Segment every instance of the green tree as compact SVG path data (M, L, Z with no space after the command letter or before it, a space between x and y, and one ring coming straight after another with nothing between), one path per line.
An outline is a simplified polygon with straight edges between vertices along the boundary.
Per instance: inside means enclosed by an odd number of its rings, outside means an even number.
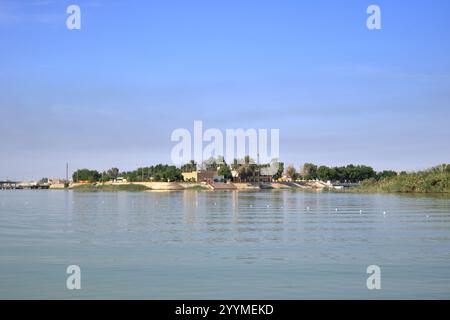
M164 182L171 181L182 181L182 170L174 166L159 164L154 166L148 167L139 168L133 171L119 173L130 182L142 181L160 181Z
M232 177L232 175L230 167L226 165L221 165L219 166L218 175L224 176L225 179L231 179Z
M298 179L297 178L297 172L294 166L293 165L289 165L286 170L286 176L291 179L294 180Z
M385 170L381 172L378 172L377 175L377 180L386 179L384 178L389 178L397 176L397 172L390 170Z
M105 171L104 170L101 174L100 182L106 182L111 180L111 179L107 172Z
M108 178L109 177L111 179L117 179L119 175L119 169L117 168L112 168L107 171Z
M323 181L334 180L334 174L333 169L326 166L320 166L317 170L316 175L318 179Z
M317 179L317 166L311 163L305 163L302 168L301 172L301 176L306 180L312 180Z
M232 170L238 170L238 169L240 165L240 164L238 159L234 159L232 164L231 165Z
M224 179L231 179L232 177L230 166L228 166L224 158L225 157L220 156L218 158L217 156L218 170L218 175L224 176Z
M192 172L197 170L197 163L193 160L189 161L191 162L185 164L182 166L181 167L182 172Z
M94 170L84 169L80 169L76 171L75 171L72 176L74 182L85 181L91 182L96 182L100 180L101 176L101 175L98 171Z
M278 170L274 176L273 177L274 180L280 179L282 177L284 170L284 163L282 162L278 162Z

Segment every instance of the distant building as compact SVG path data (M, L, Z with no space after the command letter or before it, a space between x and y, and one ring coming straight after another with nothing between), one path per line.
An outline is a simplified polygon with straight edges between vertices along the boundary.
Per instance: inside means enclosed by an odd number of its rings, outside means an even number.
M48 183L52 185L64 184L66 181L63 179L55 178L51 178L53 179L48 179Z
M281 178L279 179L278 180L278 181L283 182L291 182L294 180L291 177L286 174L283 174Z
M232 170L232 181L238 183L268 183L272 182L272 175L264 171L257 170L250 175L244 178L241 178L236 170Z
M212 182L216 180L221 177L222 177L223 180L223 176L218 176L218 172L216 171L194 171L190 172L184 172L182 173L184 181L189 182Z

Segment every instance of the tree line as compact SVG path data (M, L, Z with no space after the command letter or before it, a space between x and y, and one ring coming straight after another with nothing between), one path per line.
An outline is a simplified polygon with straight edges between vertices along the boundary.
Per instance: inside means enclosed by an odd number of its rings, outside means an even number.
M327 181L350 182L354 182L352 183L363 181L369 179L374 179L378 180L389 177L396 176L397 172L391 170L387 170L379 172L376 172L372 167L364 165L357 165L349 164L351 165L337 167L319 166L312 163L305 163L299 172L296 171L295 167L291 165L286 168L286 176L294 180L302 179L303 180L316 180Z
M80 169L74 172L72 177L74 182L86 181L89 182L104 182L117 179L120 176L130 182L143 181L162 181L166 182L179 181L183 180L182 172L190 172L198 170L212 171L216 171L227 180L232 179L232 170L237 172L238 176L242 179L253 175L270 166L270 164L258 164L248 156L243 159L234 159L231 164L227 164L224 158L220 157L207 159L198 165L193 159L179 168L173 165L162 164L146 167L139 168L135 170L122 172L117 168L112 168L106 171L100 172L96 170L84 169ZM286 169L283 162L277 162L278 166L278 171L271 177L275 180L286 177L292 180L314 180L348 182L358 182L371 179L378 180L394 177L398 175L396 171L388 170L377 172L370 166L362 165L355 165L351 164L346 166L329 167L324 165L320 166L310 163L305 163L298 172L293 165L289 165ZM407 174L403 172L399 174Z
M120 177L130 182L143 181L168 182L183 181L182 172L190 172L198 170L211 171L217 171L219 176L223 176L227 180L232 179L232 170L236 170L240 178L245 178L259 171L263 168L270 166L270 164L258 165L254 160L247 156L243 159L234 159L232 164L227 164L224 158L220 156L216 158L210 158L198 164L193 160L183 165L179 168L173 165L159 164L154 166L138 168L137 170L121 172L118 168L112 168L106 171L100 172L96 170L84 169L79 169L73 173L72 178L74 182L105 182L114 180ZM279 163L279 171L272 177L275 179L281 178L284 168L283 163Z
M154 166L138 168L138 169L131 171L120 172L118 168L112 168L106 171L100 172L96 170L80 169L74 172L72 178L74 182L86 181L91 183L96 182L105 182L115 180L120 177L130 182L143 181L161 181L165 182L178 181L183 181L182 170L172 165L159 164Z

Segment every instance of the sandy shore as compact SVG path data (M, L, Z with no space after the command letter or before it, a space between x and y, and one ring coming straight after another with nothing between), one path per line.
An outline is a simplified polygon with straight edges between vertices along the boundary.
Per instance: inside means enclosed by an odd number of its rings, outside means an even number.
M260 184L242 183L217 183L213 184L201 183L175 182L144 182L122 183L118 183L108 182L104 184L96 184L99 186L116 186L119 188L122 186L138 185L145 186L149 192L158 191L182 191L186 190L213 191L248 191L271 190L285 190L294 189L315 190L320 191L327 187L327 185L320 182L313 181L309 182L276 182ZM64 189L64 184L52 184L49 189ZM69 189L76 189L84 184L74 183L69 186Z

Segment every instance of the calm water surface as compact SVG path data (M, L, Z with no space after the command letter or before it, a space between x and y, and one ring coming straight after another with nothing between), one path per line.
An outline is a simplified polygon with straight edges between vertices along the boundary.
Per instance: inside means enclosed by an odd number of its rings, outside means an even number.
M425 298L450 299L450 198L443 198L321 193L306 193L294 191L260 192L201 192L83 193L68 191L18 191L0 191L0 298L69 298L228 299L366 298L371 299ZM82 274L82 290L66 290L66 267L73 264L80 265ZM382 272L382 290L368 290L366 286L366 268L370 265L380 265Z

